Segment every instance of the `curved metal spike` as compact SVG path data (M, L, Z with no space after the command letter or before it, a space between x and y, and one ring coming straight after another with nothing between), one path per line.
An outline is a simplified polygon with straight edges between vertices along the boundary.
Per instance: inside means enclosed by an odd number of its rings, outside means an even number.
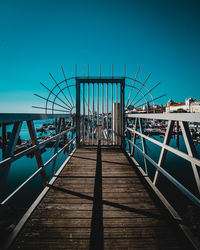
M69 111L71 110L55 102L54 103L58 106L59 106ZM37 94L33 94L36 96L47 101L47 98L45 98ZM53 103L53 101L49 100L48 101L52 103Z
M137 78L138 72L139 74L140 67L139 65L137 72L136 71L136 76L135 76L131 90L129 94L129 95L126 106L127 108L128 104L128 103L130 99L134 85Z
M61 65L61 69L66 83L67 87L68 87L68 83L67 82L65 73L63 68ZM72 101L73 106L74 106L73 97L72 99L71 93L69 87L68 90L68 91Z
M145 96L142 92L141 90L134 86L133 88L137 89L143 96L142 98L144 98L146 102L147 105L148 102ZM131 85L127 85L125 86L129 86Z
M52 108L54 108L54 106L56 98L58 98L58 96L61 92L60 90L55 96L53 102ZM69 112L70 111L71 112L73 108L74 107L70 108ZM63 88L63 90L69 87L67 86Z
M143 84L144 83L142 83L136 79L135 82L137 82L137 83L142 85L148 92L150 90L146 87L148 86L143 85ZM153 97L150 91L149 93L150 95L153 102L154 97L153 99ZM134 78L128 77L125 78L127 79L134 80Z
M140 89L141 90L144 86L151 75L151 73L150 73L142 85ZM134 100L137 96L139 92L140 91L138 91L135 96L132 100L130 104L131 105Z
M150 90L144 95L146 96L148 94L160 84L162 82L160 82L157 84ZM135 106L139 101L143 99L143 97L141 98L136 102L132 105Z
M47 108L35 106L32 106L32 108L43 109L53 110L51 108ZM67 112L69 111L62 110L54 109L56 111L63 112Z
M54 94L52 95L56 96L53 91L54 88L51 90L46 86L42 83L40 81L40 84L46 88L50 93L50 94ZM66 105L70 110L72 108L64 102L61 98L57 97L60 101ZM47 99L48 99L50 95L49 95ZM46 105L47 107L47 102Z
M72 105L70 101L68 99L65 94L62 90L61 88L55 79L50 72L49 74L55 83L56 85L61 91L63 95L68 102L71 107L72 107Z
M155 98L152 100L148 101L148 103L149 103L163 97L167 95L165 94L164 94L160 96L156 98ZM135 108L139 107L145 104L145 103L142 104L136 107Z

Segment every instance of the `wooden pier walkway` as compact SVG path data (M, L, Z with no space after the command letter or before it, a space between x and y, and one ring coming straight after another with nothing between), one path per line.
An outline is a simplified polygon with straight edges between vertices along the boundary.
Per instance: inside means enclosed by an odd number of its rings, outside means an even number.
M137 173L132 167L125 155L120 148L110 146L101 148L93 147L84 147L78 148L48 192L31 216L14 243L10 249L96 249L183 249L177 237L176 232L162 208L159 207L156 201L152 199L152 195L144 185Z

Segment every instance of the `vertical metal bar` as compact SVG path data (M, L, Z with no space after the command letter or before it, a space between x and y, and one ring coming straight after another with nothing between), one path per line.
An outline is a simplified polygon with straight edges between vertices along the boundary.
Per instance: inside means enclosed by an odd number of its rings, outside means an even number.
M102 146L104 143L104 85L102 82L102 123L101 130L102 142Z
M83 84L83 144L85 144L85 83L81 83Z
M128 129L127 131L127 135L128 143L128 151L131 155L131 142L130 144L131 137L131 133ZM132 146L133 146L133 145L132 144Z
M111 129L112 143L111 143L113 146L113 82L111 85Z
M88 136L89 140L88 138L88 145L90 141L90 125L91 127L89 112L88 113L88 127L89 131ZM89 109L89 91L90 85L88 81L88 83L88 111ZM89 82L89 65L88 63L87 68L88 80ZM92 117L91 118L91 123L92 121ZM92 116L92 114L90 115Z
M20 130L21 130L22 122L15 122L13 127L12 132L10 137L9 142L6 148L5 153L5 159L9 157L12 157L14 153L19 136ZM2 181L0 185L0 199L2 199L5 192L5 191L7 180L8 175L10 167L11 164L8 164L3 167L5 168L0 169L0 174L2 177Z
M6 132L6 124L2 124L2 159L5 159L5 154L7 141Z
M120 109L121 117L120 122L121 120L121 127L120 125L121 131L120 130L121 145L123 149L125 147L124 134L125 125L124 110L124 93L125 79L121 82L120 89L121 87L120 92Z
M99 83L97 83L97 135L98 133L97 139L98 137L97 143L98 145L99 137Z
M189 128L188 123L188 122L181 121L180 123L181 129L185 143L188 153L188 155L193 157L198 158L198 154L193 142ZM194 176L196 182L197 188L200 194L200 179L199 174L197 168L197 166L193 163L191 161L191 164Z
M55 132L57 129L57 118L55 118L55 124L54 122L55 126Z
M143 151L146 155L147 154L146 147L146 142L144 138L142 136L141 138ZM139 120L139 124L141 133L144 134L144 131L142 121L140 117ZM144 158L145 172L147 175L148 176L147 162L145 156Z
M115 139L116 137L115 141L117 145L118 143L118 86L116 82L116 132Z
M83 106L81 101L82 99L81 97L80 104L80 143L82 141L83 133L83 119L82 112L83 114L82 109L83 109L82 106ZM82 92L82 90L81 85L80 87L80 96ZM63 154L65 151L64 149L64 151Z
M81 97L80 104L80 142L83 142L83 123L84 125L83 120L83 84L81 84L80 89L80 94L82 98Z
M38 143L36 134L33 121L27 121L27 124L30 136L32 143L32 145L38 145ZM39 148L38 148L33 152L35 153L35 157L37 162L38 168L43 167L44 167L43 162ZM41 173L41 176L44 187L46 185L47 181L46 175L44 169Z
M92 85L92 98L93 106L93 110L92 115L93 113L92 120L92 143L94 146L94 82Z
M137 136L135 132L133 135L133 140L132 138L133 145L135 145L137 137L136 139L136 135ZM135 131L137 131L138 127L138 118L136 118L135 121ZM132 146L131 155L132 156L134 156L135 148L136 147Z
M78 148L80 145L80 83L78 79L76 79L76 144Z
M56 139L56 141L54 151L54 156L58 151L59 144L60 138L60 137L59 135ZM56 134L60 134L61 130L61 126L62 118L59 118L58 126L56 132ZM56 166L57 156L53 161L52 168L53 172L52 170L53 174L55 174L56 170L55 172Z
M5 154L5 158L7 158L13 155L14 153L14 152L18 139L22 124L22 122L18 122L14 123L14 124L11 135L9 141L8 146L7 146Z
M173 130L174 125L174 121L169 121L168 124L168 126L166 131L164 140L163 144L165 145L169 145ZM161 152L159 157L158 166L163 167L167 152L167 150L166 149L162 147ZM157 169L154 176L153 184L156 185L157 180L158 178L159 172Z
M63 131L66 130L66 125L68 127L68 126L70 122L72 126L72 119L66 124L66 121L64 117L62 120L63 121L62 125L62 129ZM64 143L67 144L68 143L68 139L67 134L66 132L63 136ZM69 147L68 147L64 150L64 154L67 150L67 156L69 156ZM71 146L70 144L69 146Z
M74 118L76 117L72 117L71 122L71 127L74 127ZM75 132L74 128L71 132L71 139L75 138L74 137L74 130ZM71 149L70 154L73 149L73 145L75 145L71 143L70 146Z
M89 82L88 85L88 146L90 142L90 121L89 108L89 93L90 95L89 91L90 93L89 88Z
M107 121L106 119L107 123L107 146L108 144L108 138L109 134L108 121L108 82L107 84Z
M177 126L177 130L176 128L177 137L176 135L177 139L177 147L179 150L179 121L178 120L176 124Z
M120 133L119 138L119 142L121 145L121 147L123 143L121 142L123 141L122 138L123 131L122 130L122 125L123 121L122 116L122 93L123 95L122 91L123 93L122 82L120 82L120 101L119 99L120 105L120 111L119 109L120 115L120 123L119 127L120 125L119 130Z

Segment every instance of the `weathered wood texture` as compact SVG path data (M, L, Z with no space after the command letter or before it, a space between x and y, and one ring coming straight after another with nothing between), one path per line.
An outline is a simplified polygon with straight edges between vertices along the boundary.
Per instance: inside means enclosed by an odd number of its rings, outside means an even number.
M169 225L167 219L155 203L137 175L130 165L126 157L119 148L101 148L101 157L97 158L97 148L93 147L85 147L78 149L47 194L32 215L15 242L11 249L104 249L181 249L177 240L173 229Z

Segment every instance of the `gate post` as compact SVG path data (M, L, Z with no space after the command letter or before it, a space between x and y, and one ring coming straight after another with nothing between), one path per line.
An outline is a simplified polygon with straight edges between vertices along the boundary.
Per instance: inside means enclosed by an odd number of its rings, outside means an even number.
M121 104L117 102L116 102L112 104L113 106L113 122L112 120L113 126L113 141L114 145L119 145L121 141L121 112L120 108Z
M79 79L76 78L76 144L78 148L80 145L80 84Z
M125 124L124 108L124 93L125 83L125 79L126 78L122 79L120 86L120 104L121 120L121 136L120 134L121 138L121 147L124 148L125 146L124 134Z

